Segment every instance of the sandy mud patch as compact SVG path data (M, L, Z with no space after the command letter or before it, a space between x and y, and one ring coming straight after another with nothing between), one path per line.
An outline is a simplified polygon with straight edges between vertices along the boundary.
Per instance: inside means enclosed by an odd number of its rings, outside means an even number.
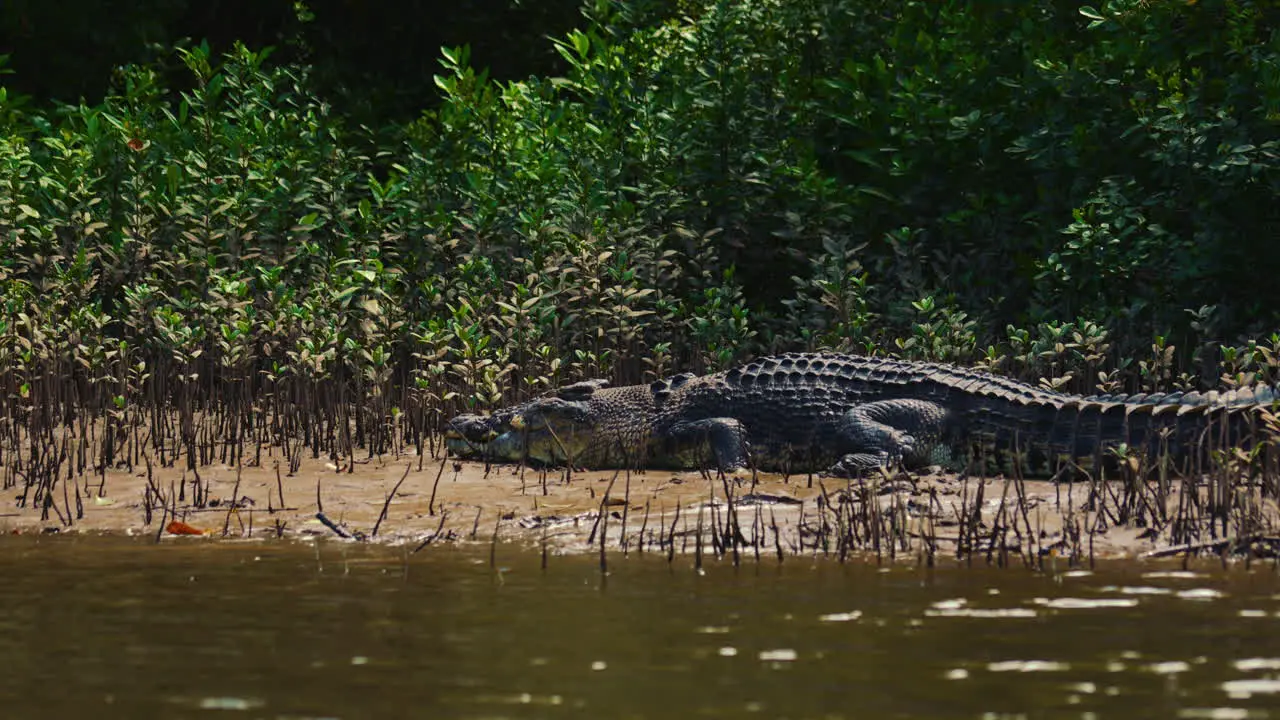
M355 541L399 543L417 548L435 543L509 541L540 546L557 553L611 551L763 556L873 554L882 558L967 558L998 562L1041 563L1045 557L1064 557L1083 562L1100 557L1133 557L1181 551L1273 555L1278 542L1267 532L1231 533L1229 529L1199 534L1187 543L1187 513L1200 505L1183 499L1177 487L1167 490L1164 514L1152 506L1157 492L1120 483L1057 483L925 473L855 481L804 475L707 476L696 472L548 470L411 456L383 457L338 464L309 458L291 475L285 462L266 457L261 466L182 468L138 467L74 479L39 500L18 486L7 488L0 526L4 533L101 532L154 535L160 540L175 532L197 532L217 538L348 537ZM1280 528L1274 502L1256 507L1256 528Z

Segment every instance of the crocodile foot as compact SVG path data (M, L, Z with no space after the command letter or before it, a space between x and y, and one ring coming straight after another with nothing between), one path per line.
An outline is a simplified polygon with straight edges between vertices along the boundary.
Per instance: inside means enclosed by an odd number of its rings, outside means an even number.
M896 459L888 452L878 453L851 453L846 455L829 469L826 473L834 477L849 478L859 478L878 473L883 473L887 474L901 462L900 458Z

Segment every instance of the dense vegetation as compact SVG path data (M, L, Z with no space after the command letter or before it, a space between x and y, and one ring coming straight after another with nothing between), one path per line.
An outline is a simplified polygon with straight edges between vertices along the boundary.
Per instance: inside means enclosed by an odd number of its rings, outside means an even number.
M328 72L320 83L304 40L279 63L268 49L237 44L221 55L198 43L175 43L152 61L117 68L102 102L56 103L0 90L0 433L50 438L65 421L103 423L98 467L137 459L148 445L195 463L236 460L245 442L299 444L340 456L425 442L444 414L535 394L551 385L591 375L632 383L679 369L704 370L767 351L823 347L983 365L1073 391L1132 390L1276 380L1280 321L1280 205L1280 10L1267 1L1113 0L1091 7L1069 2L974 3L886 0L685 0L676 4L588 2L578 29L550 40L564 73L496 83L463 46L444 47L420 118L373 126L354 82Z

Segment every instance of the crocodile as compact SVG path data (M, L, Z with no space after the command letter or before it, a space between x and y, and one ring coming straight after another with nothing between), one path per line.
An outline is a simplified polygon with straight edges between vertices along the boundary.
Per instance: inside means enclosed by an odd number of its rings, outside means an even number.
M961 469L978 457L998 470L1052 475L1066 466L1085 470L1141 452L1183 460L1208 458L1206 447L1251 446L1257 442L1258 411L1272 408L1280 398L1275 387L1260 385L1226 391L1080 396L1052 391L980 370L949 365L830 353L792 353L762 358L723 372L700 376L680 374L648 384L616 387L601 379L578 382L488 415L464 414L451 419L445 434L447 446L454 457L592 468L699 468L729 472L753 469L790 473L817 472L849 477L879 469L940 464Z

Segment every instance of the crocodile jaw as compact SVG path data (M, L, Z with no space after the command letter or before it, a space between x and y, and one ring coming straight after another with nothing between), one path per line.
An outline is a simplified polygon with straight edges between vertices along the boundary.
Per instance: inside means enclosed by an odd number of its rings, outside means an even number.
M518 413L498 416L464 415L454 419L445 435L445 445L451 455L458 458L484 460L495 462L532 462L545 465L563 464L581 456L589 443L590 433L572 425L561 425L558 431L542 418L533 428L526 424L524 416Z
M525 457L523 434L515 429L495 435L486 441L475 441L462 436L450 433L445 436L445 444L451 456L462 458L487 459L497 461L518 461Z

